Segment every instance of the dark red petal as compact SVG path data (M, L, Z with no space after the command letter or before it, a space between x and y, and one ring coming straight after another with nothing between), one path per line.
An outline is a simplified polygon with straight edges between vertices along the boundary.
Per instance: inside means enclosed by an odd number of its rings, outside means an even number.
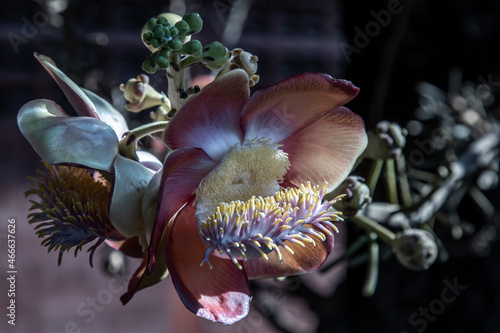
M172 149L188 146L203 148L213 160L219 161L226 152L236 143L241 143L242 134L239 125L241 111L249 96L248 77L246 73L241 70L233 70L208 85L197 95L189 100L176 114L167 127L164 133L164 142Z
M334 242L333 237L327 235L327 239L323 241L314 236L310 236L316 241L316 247L309 243L305 243L305 247L289 242L284 242L294 251L293 255L280 246L280 251L283 256L283 264L281 264L275 251L268 254L269 261L262 258L248 259L243 265L247 273L249 279L282 277L309 272L316 270L321 266L333 249Z
M132 277L129 282L128 289L126 293L119 298L123 304L128 303L135 294L137 292L145 288L156 284L168 276L168 272L165 260L165 251L167 236L165 233L159 241L155 255L158 260L158 262L150 273L146 272L148 261L148 256L144 253L144 258L140 265Z
M152 273L146 274L147 258L145 254L140 266L136 270L132 277L129 281L127 292L120 297L121 302L125 305L131 300L135 293L143 289L154 285L161 281L168 276L168 271L165 264L161 265L156 265Z
M231 324L241 319L247 315L251 298L251 289L244 269L240 271L232 261L211 256L210 259L213 269L209 268L206 264L200 267L204 254L205 248L199 236L195 218L195 207L189 202L182 210L174 223L166 251L166 259L168 268L171 273L172 280L179 295L185 306L191 311L201 317L214 321L226 324Z
M313 184L317 185L327 182L329 191L335 189L350 173L357 159L366 147L367 139L363 119L343 106L330 112L311 125L305 128L283 141L281 149L288 153L291 167L283 179L295 185L305 184L308 180Z
M264 137L273 139L275 142L279 142L315 121L326 113L345 104L355 97L360 90L348 81L335 79L325 74L303 73L286 79L266 89L256 92L249 100L242 113L241 126L244 132L245 140Z
M149 252L149 259L148 270L151 270L155 264L155 258L154 254L157 249L158 243L164 232L168 233L172 222L172 218L193 195L202 179L217 165L201 148L185 147L176 150L169 155L165 161L160 190L159 206L157 212L156 220L153 227Z

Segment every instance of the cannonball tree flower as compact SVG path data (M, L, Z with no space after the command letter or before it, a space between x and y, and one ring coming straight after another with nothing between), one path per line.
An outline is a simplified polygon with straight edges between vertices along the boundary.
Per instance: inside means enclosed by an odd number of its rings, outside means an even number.
M231 324L246 316L251 298L249 279L279 277L313 271L321 265L333 248L332 222L340 219L339 213L329 209L334 202L323 202L323 195L337 187L350 173L357 158L366 147L367 139L362 118L342 106L357 95L358 89L348 81L334 79L325 74L306 73L289 78L249 97L248 76L243 70L236 69L220 77L187 102L177 113L164 131L163 139L172 152L166 159L159 185L159 203L151 240L148 269L153 269L162 259L155 257L158 246L165 246L165 260L177 292L187 308L198 315L213 321ZM135 291L130 289L123 301L128 301Z
M18 113L17 119L20 130L42 159L54 167L47 167L48 172L39 180L33 179L35 188L27 194L38 194L40 201L34 203L33 209L41 209L42 213L33 213L31 222L44 222L37 227L39 236L50 236L42 243L51 248L59 248L61 252L75 246L81 250L81 245L98 238L96 246L106 239L118 240L136 237L146 250L147 242L142 214L142 203L145 189L157 169L161 168L161 162L144 152L139 153L139 162L119 155L119 139L129 130L124 117L107 102L95 94L78 86L61 71L57 68L51 59L35 53L35 56L54 79L63 91L78 116L70 117L56 102L40 99L29 102L22 107ZM101 180L90 177L86 169L99 172ZM55 167L62 165L74 167ZM78 209L71 205L77 205Z

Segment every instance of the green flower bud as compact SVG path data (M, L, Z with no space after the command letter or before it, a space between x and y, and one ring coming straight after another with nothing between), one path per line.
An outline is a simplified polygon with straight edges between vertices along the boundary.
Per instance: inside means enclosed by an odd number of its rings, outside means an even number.
M170 13L162 13L152 18L146 22L141 31L141 36L148 32L152 32L152 38L150 41L146 41L142 38L145 45L151 52L157 51L159 47L164 47L163 43L162 38L165 37L169 39L176 36L179 33L177 28L170 30L178 22L182 20L182 17L176 14ZM162 31L164 35L159 38L155 38L153 34L157 31ZM190 40L190 36L182 36L186 37L181 41L186 42ZM157 41L153 46L153 39L157 39ZM172 32L174 33L172 36Z
M150 32L146 32L148 33L143 34L143 41L147 43L150 43L152 38L153 38L153 34Z
M179 34L184 36L185 35L190 31L190 28L188 23L182 20L183 21L180 21L175 24L175 28L177 28Z
M159 56L166 57L168 58L169 54L169 52L168 48L161 48L158 52Z
M164 37L162 39L161 37L160 43L161 41L161 46L166 46L170 40L170 38Z
M193 40L186 43L182 46L182 53L186 54L190 54L196 57L201 56L203 47L200 41L196 40Z
M165 37L170 38L171 36L170 28L164 27L163 28L163 32Z
M169 28L171 36L177 36L179 34L179 30L174 26Z
M188 23L190 29L188 33L189 35L199 33L202 29L203 25L203 21L198 13L188 13L183 16L182 20Z
M202 51L202 57L203 59L201 63L211 70L215 70L220 68L228 62L229 58L229 52L226 47L219 42L215 41L205 46Z
M169 65L169 63L168 58L163 56L159 55L157 59L157 63L159 68L164 69L168 67Z
M172 50L178 51L181 50L181 49L183 45L179 38L176 38L172 40L168 43L168 45Z
M155 48L157 48L161 46L161 42L158 39L154 38L151 41L151 45Z
M158 24L164 25L168 25L166 24L170 25L168 19L166 17L160 16L157 20Z
M156 29L153 34L153 37L159 40L161 40L161 38L165 37L165 35L163 31L163 29Z
M147 22L147 27L148 27L150 31L151 29L152 31L153 27L157 25L157 19L155 18L150 18Z
M142 66L143 70L150 74L154 74L156 71L158 67L157 60L158 52L156 52L152 54L143 62Z

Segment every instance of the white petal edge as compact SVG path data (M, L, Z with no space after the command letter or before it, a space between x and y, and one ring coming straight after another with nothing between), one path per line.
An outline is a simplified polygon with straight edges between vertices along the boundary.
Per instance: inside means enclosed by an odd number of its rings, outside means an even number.
M93 169L112 172L113 168L113 162L118 152L118 141L114 130L109 126L96 118L86 117L69 117L57 103L49 100L35 100L25 104L18 112L17 121L21 132L43 160L51 164L70 164L81 165Z

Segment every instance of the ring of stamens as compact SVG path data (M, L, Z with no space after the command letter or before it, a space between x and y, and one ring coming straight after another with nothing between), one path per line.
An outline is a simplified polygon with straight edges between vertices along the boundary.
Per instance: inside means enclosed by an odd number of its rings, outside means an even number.
M326 241L326 235L332 236L331 230L339 231L331 221L342 221L341 212L329 210L331 206L336 202L341 199L342 195L330 201L322 203L325 192L326 184L312 187L309 182L297 188L288 188L279 190L274 196L264 197L253 197L246 201L235 201L228 203L223 203L217 207L215 213L206 220L201 223L199 230L201 237L208 244L201 265L206 262L210 267L209 257L214 251L218 251L221 257L228 256L238 268L243 269L237 259L247 260L250 253L255 253L268 260L267 252L275 251L281 263L283 263L283 258L280 248L281 247L294 254L293 250L285 242L295 243L304 247L309 243L315 246L314 236L322 241Z

